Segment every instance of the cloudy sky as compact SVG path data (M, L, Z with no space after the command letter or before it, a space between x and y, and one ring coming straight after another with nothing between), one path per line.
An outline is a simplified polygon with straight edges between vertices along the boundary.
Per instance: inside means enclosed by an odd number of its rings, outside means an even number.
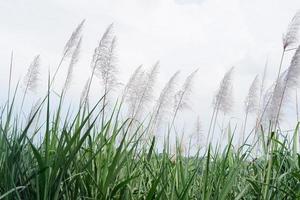
M282 49L282 35L285 31L289 22L300 6L300 0L171 0L91 0L87 1L71 0L53 0L49 1L31 0L24 1L18 0L0 0L0 77L1 91L6 91L9 61L11 51L14 51L14 81L21 79L34 56L40 54L42 59L41 86L45 85L48 70L53 71L59 60L64 45L73 30L81 20L86 19L83 35L83 48L80 62L76 65L74 79L71 92L75 93L82 89L83 85L89 74L89 65L93 51L106 27L113 22L118 41L117 46L119 77L125 83L130 73L140 64L149 67L159 60L161 64L158 88L177 70L181 70L181 81L189 73L199 67L199 71L195 83L193 97L191 101L193 108L190 112L192 116L200 115L205 128L212 111L210 107L213 96L223 75L230 67L235 66L234 79L234 95L235 109L232 115L239 119L242 105L250 83L256 74L262 73L267 58L269 63L268 74L268 82L272 81L276 74ZM4 92L0 94L2 101L5 97ZM62 74L67 69L62 69ZM290 61L286 59L286 64Z

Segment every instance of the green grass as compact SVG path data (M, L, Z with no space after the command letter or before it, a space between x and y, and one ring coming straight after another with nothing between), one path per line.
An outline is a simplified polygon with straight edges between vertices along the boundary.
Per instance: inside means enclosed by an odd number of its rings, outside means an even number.
M204 152L189 156L184 156L178 141L175 155L171 153L167 143L163 149L158 150L155 137L149 137L146 123L138 125L130 119L122 119L119 112L121 106L117 104L110 115L103 117L103 98L92 107L80 106L76 114L62 118L61 108L63 105L62 100L57 108L52 106L49 94L31 116L25 119L14 110L14 98L3 108L0 118L0 199L132 199L248 199L300 199L300 156L297 152L298 124L295 130L295 135L291 145L286 138L278 139L278 134L261 132L265 136L263 146L265 151L257 157L253 158L254 147L245 145L238 149L233 147L231 135L224 151L217 151L214 147L210 147ZM102 127L102 118L106 119Z
M230 124L222 127L221 136L227 135L227 141L219 141L214 134L220 112L227 116L232 107L232 68L225 73L213 103L213 111L208 131L202 139L209 145L197 146L196 152L190 153L193 141L185 148L176 128L175 122L178 115L182 114L181 110L189 106L188 98L192 91L193 80L198 69L188 75L180 89L176 88L176 78L179 72L175 73L163 88L154 108L145 109L155 99L153 94L159 66L158 62L149 70L144 70L141 66L136 69L121 92L121 102L117 102L113 108L109 108L113 100L108 95L120 85L117 73L115 48L116 38L112 30L113 24L108 26L94 52L91 64L91 73L87 81L80 99L80 105L75 109L65 103L66 95L72 79L73 68L79 57L84 19L75 29L66 44L54 74L48 74L48 86L47 93L40 103L33 107L30 113L25 113L28 92L35 92L38 85L40 61L39 55L34 58L23 80L23 93L18 91L19 83L11 97L12 84L13 56L12 51L9 73L7 101L0 108L0 200L23 199L45 200L84 199L138 199L145 200L162 199L166 200L197 199L205 200L246 199L261 200L282 199L300 199L300 166L299 141L299 122L295 125L293 133L284 133L280 131L279 124L282 108L291 90L295 90L299 80L300 46L296 47L300 18L299 11L292 20L287 31L283 38L283 48L277 78L271 87L266 89L264 83L266 68L260 82L256 77L251 85L245 103L245 119L242 132L242 145L235 146L232 138L241 136L230 128ZM92 81L96 78L101 80L104 96L94 105L89 104L89 98ZM66 78L60 94L52 87L57 75L68 60L69 64ZM258 141L244 143L244 139L248 116L252 113L257 115L253 129L254 135L247 137ZM286 70L282 69L286 52L296 50L290 65ZM158 133L159 122L163 122L167 118L173 119L168 124L166 133ZM123 102L128 110L126 118L122 114ZM149 118L140 123L141 113ZM197 122L197 135L200 139L200 124ZM298 121L298 97L296 92L296 108ZM211 140L210 136L214 136L215 145L208 144ZM156 137L163 134L165 139ZM169 112L169 116L162 115Z

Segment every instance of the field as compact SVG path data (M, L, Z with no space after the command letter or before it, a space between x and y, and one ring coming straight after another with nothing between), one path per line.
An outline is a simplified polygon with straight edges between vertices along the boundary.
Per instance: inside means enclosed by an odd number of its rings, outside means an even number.
M232 107L232 68L228 70L221 81L213 102L211 120L207 131L201 131L200 122L196 126L196 137L190 139L187 146L176 129L176 119L188 106L193 84L197 70L188 75L181 88L175 88L178 71L168 81L155 101L153 93L159 62L146 72L142 67L138 67L124 86L120 95L116 99L111 93L120 85L116 76L115 51L116 40L112 30L113 24L107 28L95 50L91 65L91 74L83 90L78 105L69 110L66 101L72 78L73 68L77 62L81 44L81 33L85 20L78 25L65 45L61 59L54 73L49 73L46 92L40 95L40 99L28 111L30 93L38 87L39 65L39 55L34 58L23 81L16 85L12 85L13 73L9 75L7 101L1 102L0 127L0 199L148 199L265 199L300 199L300 189L299 123L294 125L292 133L288 135L279 127L284 118L281 113L291 93L295 92L300 78L300 48L295 47L300 21L300 12L293 18L283 39L283 51L277 77L269 88L264 87L264 74L261 78L255 77L245 101L245 118L242 131L237 131L228 124L220 133L227 138L224 146L217 142L222 139L214 137L218 131L217 122L221 114L228 115ZM103 82L103 96L95 102L90 101L90 89L96 78ZM67 60L69 64L64 84L60 92L54 91L53 86L61 69ZM295 51L288 69L283 69L282 61L285 57L285 52ZM254 125L247 122L249 115L255 116L256 120ZM241 138L239 144L234 144L233 139L237 136ZM144 114L151 103L155 102L149 113ZM8 70L13 71L13 61ZM157 135L163 132L162 136Z

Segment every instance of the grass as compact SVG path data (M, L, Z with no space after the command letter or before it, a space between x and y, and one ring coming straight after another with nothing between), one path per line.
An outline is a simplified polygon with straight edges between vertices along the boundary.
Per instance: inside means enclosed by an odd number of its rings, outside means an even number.
M62 57L52 77L48 76L48 88L45 97L27 113L23 110L28 92L34 92L39 73L39 55L31 64L25 78L25 90L22 95L18 90L18 83L13 95L11 95L12 84L13 52L11 58L7 100L0 111L0 200L21 199L53 200L70 199L141 199L145 200L162 199L199 199L203 200L248 199L300 199L300 181L299 122L296 124L292 135L281 132L279 127L280 115L284 100L300 79L300 45L296 50L289 68L282 74L281 67L285 52L295 49L290 49L299 27L300 11L293 20L284 39L283 51L277 80L268 90L264 90L264 74L261 83L255 79L249 91L246 103L246 115L243 130L242 144L238 146L233 145L233 139L237 133L230 128L230 124L225 129L222 124L221 136L227 135L227 141L218 141L218 145L211 145L211 136L215 137L214 133L219 112L227 115L232 109L232 68L224 76L214 101L214 107L207 138L200 138L200 124L197 123L197 136L208 144L202 147L197 144L196 152L190 154L193 141L185 149L176 129L175 124L176 118L184 108L189 106L189 96L192 91L192 84L197 70L191 73L186 79L180 90L175 87L176 78L179 72L175 73L164 87L148 120L140 120L153 100L153 93L159 65L158 61L148 72L138 67L125 86L120 102L115 103L113 108L106 106L112 102L108 95L120 84L116 76L117 70L115 63L115 38L111 24L103 35L94 53L91 68L91 74L84 88L78 108L66 110L65 99L72 76L72 72L80 51L81 33L84 21L76 28L65 46ZM89 105L89 94L93 77L100 79L104 84L104 95L93 105ZM59 70L71 56L66 82L60 94L54 92L52 87ZM249 142L244 136L248 113L257 112L255 127L253 129L255 142ZM171 118L164 140L158 137L157 131L166 118ZM128 110L127 117L122 116L123 103ZM17 102L18 96L22 96L20 109ZM58 102L53 98L53 94L60 97Z
M4 107L1 114L0 137L0 199L296 199L300 197L300 156L297 152L298 124L295 130L295 136L291 145L286 138L278 140L278 134L270 133L265 139L265 152L258 157L253 157L253 146L244 145L236 150L231 143L233 137L229 137L228 145L223 151L217 150L210 146L204 153L198 153L188 156L184 155L178 140L175 154L170 153L167 143L160 152L156 146L156 137L148 138L146 124L135 125L131 119L122 120L119 115L120 105L116 104L112 113L108 116L104 117L105 121L103 126L96 126L102 123L103 108L102 99L89 109L82 105L74 116L69 115L62 120L60 104L56 110L51 106L51 98L49 94L27 121L21 126L22 117L14 114L14 97L10 104ZM262 129L262 135L267 135ZM41 124L35 122L43 121Z

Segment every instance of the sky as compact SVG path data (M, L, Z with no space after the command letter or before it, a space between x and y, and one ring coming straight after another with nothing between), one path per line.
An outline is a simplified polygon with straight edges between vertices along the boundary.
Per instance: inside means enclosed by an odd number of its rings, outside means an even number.
M0 77L1 91L7 91L8 70L11 52L14 52L14 64L13 77L14 83L22 79L31 61L35 55L40 54L42 63L40 81L41 88L45 88L48 72L54 71L59 61L65 43L76 26L85 18L86 22L83 31L83 41L82 52L79 62L74 70L74 77L71 89L72 95L77 96L90 72L89 66L93 52L103 32L109 24L114 23L114 32L117 37L117 50L119 77L122 83L126 81L135 68L142 64L146 68L151 67L156 61L160 61L160 72L157 86L157 92L174 72L181 70L179 86L188 74L198 68L197 74L190 103L193 108L180 116L181 124L188 127L198 114L203 124L203 129L206 129L212 112L211 103L220 81L227 70L234 66L234 110L230 116L239 123L242 119L243 102L252 79L258 74L262 73L267 59L268 65L267 83L270 84L276 75L282 48L282 35L286 30L289 22L300 6L300 0L163 0L91 0L87 1L79 0L55 0L49 1L29 0L25 1L17 0L0 0ZM62 83L67 69L67 64L62 68L57 87ZM2 102L6 99L6 92L1 92L0 98ZM288 66L289 59L285 59L284 68ZM292 126L296 121L290 121ZM289 112L289 116L295 115Z

